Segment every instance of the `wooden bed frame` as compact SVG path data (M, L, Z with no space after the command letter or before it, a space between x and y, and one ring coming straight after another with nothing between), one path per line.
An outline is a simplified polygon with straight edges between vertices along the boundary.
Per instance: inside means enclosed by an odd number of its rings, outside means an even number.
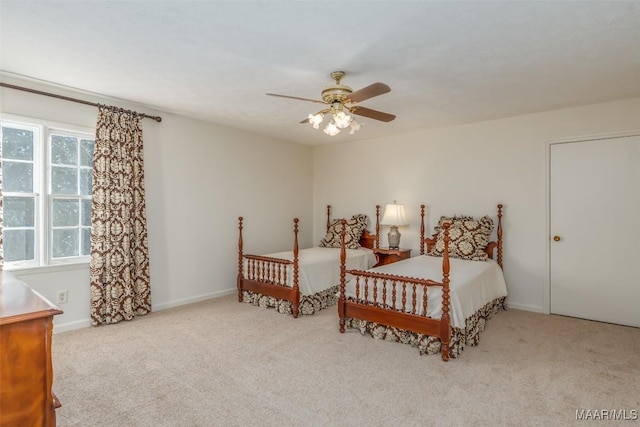
M250 291L288 301L292 304L293 317L297 318L299 314L300 293L299 288L299 269L298 218L293 218L293 232L294 236L293 247L293 261L284 259L257 255L243 254L243 217L239 217L238 266L237 284L238 298L239 303L243 301L243 291ZM372 235L365 229L360 239L360 246L371 249L379 248L380 206L376 205L376 234ZM287 268L292 265L293 282L292 287L281 285L287 282ZM328 204L326 229L329 230L331 223L331 206ZM248 275L254 279L245 278L243 266L246 259L247 269L252 273ZM341 241L344 247L344 234Z
M341 334L345 332L345 318L355 318L426 335L437 337L441 340L442 360L446 362L449 358L449 348L451 332L450 315L450 292L449 228L449 224L444 224L444 252L442 264L442 282L437 282L433 280L379 273L372 271L346 270L345 263L346 255L343 243L341 252L340 291L338 303L339 325ZM442 287L442 314L439 320L427 316L427 288L432 286ZM488 256L493 259L495 249L497 253L497 261L502 269L502 204L498 204L497 241L489 242L485 250ZM424 255L425 243L428 253L437 241L437 233L425 239L424 215L426 205L421 205L420 254ZM346 298L346 274L351 274L356 281L356 299ZM416 301L416 289L422 287L422 301ZM391 295L392 307L385 307L384 301L387 301L387 292ZM376 301L380 295L380 302Z

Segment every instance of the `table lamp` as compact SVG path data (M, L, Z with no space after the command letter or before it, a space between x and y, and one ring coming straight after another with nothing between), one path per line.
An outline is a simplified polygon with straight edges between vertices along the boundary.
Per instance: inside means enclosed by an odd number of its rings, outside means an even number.
M388 235L388 243L390 249L399 249L399 246L401 234L398 230L398 226L403 226L408 225L405 212L404 205L399 204L394 200L394 204L387 204L381 221L381 225L387 225L391 226Z

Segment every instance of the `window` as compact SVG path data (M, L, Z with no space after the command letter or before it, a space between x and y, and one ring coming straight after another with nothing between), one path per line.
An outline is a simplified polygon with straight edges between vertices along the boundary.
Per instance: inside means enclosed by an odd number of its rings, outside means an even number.
M6 268L24 268L69 263L88 262L90 248L92 172L94 137L90 130L26 119L3 118L0 122L2 142L4 217L4 255Z

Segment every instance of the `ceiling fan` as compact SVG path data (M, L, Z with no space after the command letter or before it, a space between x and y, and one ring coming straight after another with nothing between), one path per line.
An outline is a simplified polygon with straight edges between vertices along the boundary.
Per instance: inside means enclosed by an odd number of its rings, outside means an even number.
M311 114L299 123L309 123L317 130L327 114L330 114L331 120L324 129L325 133L331 136L335 135L349 126L351 135L360 128L361 124L352 118L349 114L357 115L385 122L389 122L395 119L395 115L360 106L359 102L390 92L389 86L383 83L377 82L356 91L340 82L345 75L343 71L335 71L330 74L335 83L325 88L321 93L322 100L318 100L270 93L266 95L293 99L323 104L327 106L315 114Z

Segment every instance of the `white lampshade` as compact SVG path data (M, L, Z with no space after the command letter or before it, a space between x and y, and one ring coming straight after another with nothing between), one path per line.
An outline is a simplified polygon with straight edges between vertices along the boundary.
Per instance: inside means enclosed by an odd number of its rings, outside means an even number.
M321 113L319 113L315 115L309 113L308 120L309 122L313 128L318 129L324 118L324 115Z
M339 111L333 115L334 120L335 124L338 128L343 129L349 126L352 120L350 116L346 114L342 111Z
M337 135L340 131L340 129L332 122L331 122L325 127L324 132L328 135L333 136Z
M359 130L362 125L362 124L353 119L350 124L351 129L350 134L355 134L355 132Z
M385 208L383 216L381 220L381 225L401 226L408 225L405 212L404 205L395 204L387 204Z

